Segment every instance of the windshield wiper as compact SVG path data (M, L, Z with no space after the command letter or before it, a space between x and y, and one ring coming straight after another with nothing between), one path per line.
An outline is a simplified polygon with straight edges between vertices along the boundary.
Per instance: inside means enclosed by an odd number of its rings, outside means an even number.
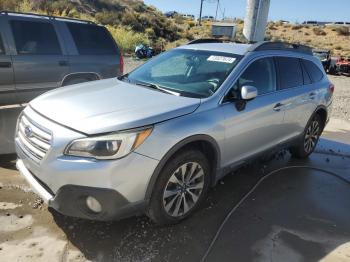
M143 86L155 89L161 91L165 93L171 94L176 96L180 96L180 93L173 91L167 89L160 86L156 84L150 83L139 81L135 81L134 84Z
M130 74L127 74L129 73L125 74L116 78L119 80L128 80L130 83L130 79L129 81L128 76Z

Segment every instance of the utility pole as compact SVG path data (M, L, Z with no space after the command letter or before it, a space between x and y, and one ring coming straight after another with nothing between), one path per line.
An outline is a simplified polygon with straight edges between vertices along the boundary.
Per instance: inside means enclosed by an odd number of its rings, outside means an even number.
M199 25L201 25L202 15L202 9L204 0L199 0L201 1L200 8L199 23Z
M270 0L247 0L247 5L246 14L244 22L243 34L249 42L263 41L265 34L270 4Z
M221 0L217 0L216 12L215 17L215 22L217 19L217 14L219 5L219 1Z

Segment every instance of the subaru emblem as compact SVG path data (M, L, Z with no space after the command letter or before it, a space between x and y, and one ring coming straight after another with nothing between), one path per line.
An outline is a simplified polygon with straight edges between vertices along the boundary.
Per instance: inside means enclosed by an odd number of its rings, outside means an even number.
M24 129L24 134L25 132L26 137L32 137L33 136L33 132L31 127L30 126L26 126Z

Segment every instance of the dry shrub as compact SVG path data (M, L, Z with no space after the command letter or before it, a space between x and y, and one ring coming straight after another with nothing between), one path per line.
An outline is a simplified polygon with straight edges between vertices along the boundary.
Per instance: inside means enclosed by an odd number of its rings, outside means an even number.
M123 52L128 52L126 53L133 52L134 50L136 45L141 44L145 44L149 45L151 43L150 42L146 34L133 31L130 27L126 27L120 26L117 27L107 26L108 29L111 33L113 37L116 41L119 47Z
M303 26L301 25L294 25L290 28L293 30L298 30L303 28Z
M336 31L338 35L343 36L349 36L350 34L350 27L342 26L340 27L335 28L335 32Z
M313 29L313 33L318 36L325 36L327 34L322 28L318 27L314 27Z
M342 50L343 49L342 46L338 45L335 47L335 50Z

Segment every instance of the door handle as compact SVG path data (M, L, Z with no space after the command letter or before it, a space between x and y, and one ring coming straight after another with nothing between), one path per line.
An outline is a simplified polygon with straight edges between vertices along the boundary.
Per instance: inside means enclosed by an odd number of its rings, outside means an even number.
M58 62L59 66L68 66L69 64L69 62L67 61L60 61Z
M317 93L313 92L309 94L309 97L311 100L315 99L316 94Z
M281 103L277 103L274 107L273 110L276 111L280 111L281 109L281 108L285 105Z
M0 62L0 68L11 68L12 67L12 63L10 62Z

